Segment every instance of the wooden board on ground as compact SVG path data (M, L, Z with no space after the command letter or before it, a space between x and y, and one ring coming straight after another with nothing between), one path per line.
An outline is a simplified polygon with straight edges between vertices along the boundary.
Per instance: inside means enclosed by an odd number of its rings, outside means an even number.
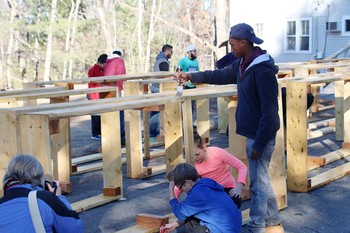
M71 204L73 210L74 210L79 213L80 212L85 211L92 208L108 203L119 199L121 198L121 195L117 196L105 196L101 194L100 195L94 196Z

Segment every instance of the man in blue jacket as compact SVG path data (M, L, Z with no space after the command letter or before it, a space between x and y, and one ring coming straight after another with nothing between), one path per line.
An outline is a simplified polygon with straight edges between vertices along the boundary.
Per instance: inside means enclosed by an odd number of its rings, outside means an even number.
M252 27L244 22L231 27L229 38L229 42L231 46L231 50L238 59L233 64L222 69L193 73L179 73L177 79L191 80L192 82L216 84L237 84L238 94L238 104L236 112L236 118L237 126L236 133L246 137L246 149L249 165L249 170L251 198L249 230L256 233L265 232L265 228L278 227L283 233L282 220L270 180L268 170L275 143L276 134L280 127L280 122L278 114L278 86L276 76L278 69L270 55L260 48L253 45L263 43L263 40L256 36Z
M83 224L76 212L72 210L70 205L64 196L61 195L61 190L58 182L56 190L49 184L45 184L44 170L42 166L36 158L30 155L17 155L10 161L3 179L4 196L0 200L0 232L36 233L28 204L28 194L32 191L37 190L37 200L40 218L37 222L43 225L45 232L49 233L53 232L58 233L79 233L83 232ZM45 185L47 190L44 190Z
M161 232L167 233L175 229L179 226L184 224L185 232L190 232L203 233L207 232L214 233L240 233L242 222L241 214L236 205L226 193L223 187L215 181L209 178L199 178L198 172L193 165L186 163L179 163L167 176L169 180L169 190L170 204L173 212L178 220L161 227ZM187 193L186 199L180 202L175 198L174 189L175 186L182 191Z

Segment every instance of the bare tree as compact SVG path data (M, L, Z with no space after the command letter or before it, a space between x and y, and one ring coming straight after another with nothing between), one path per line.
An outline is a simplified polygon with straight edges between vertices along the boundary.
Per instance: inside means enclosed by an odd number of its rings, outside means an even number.
M10 9L10 23L8 35L10 35L9 36L6 55L7 55L6 64L6 88L12 88L12 62L12 58L14 42L14 28L15 18L18 14L18 3L14 0L8 0L8 4Z
M74 48L75 39L76 29L77 19L78 17L79 7L81 0L77 0L77 1L74 8L74 18L72 28L72 35L70 41L69 51L70 53L72 52L72 48ZM71 79L73 76L72 72L73 68L73 60L70 55L69 68L68 73L68 77Z
M65 46L65 50L66 54L69 54L70 49L70 45L71 29L71 24L74 11L75 7L75 4L73 0L71 0L71 8L69 14L67 27L66 32ZM64 59L63 65L62 78L62 79L66 79L67 75L67 66L68 60L66 56Z
M56 12L57 0L52 0L51 4L51 8L50 25L48 31L47 45L45 61L44 80L45 81L49 81L50 79L50 73L52 54L53 35L53 27L55 22L56 16Z
M137 30L138 46L139 56L139 60L141 64L139 65L142 67L144 67L144 54L142 40L142 32L143 14L143 10L144 12L142 0L139 0L138 3L138 15Z

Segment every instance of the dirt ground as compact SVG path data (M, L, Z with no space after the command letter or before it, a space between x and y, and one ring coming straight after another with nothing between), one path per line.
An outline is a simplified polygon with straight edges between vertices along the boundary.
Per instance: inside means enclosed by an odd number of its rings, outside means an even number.
M309 233L329 233L333 232L337 233L350 232L349 227L350 219L347 212L350 208L350 203L347 198L350 191L350 178L347 176L307 193L296 193L288 192L288 207L281 211L284 221L285 233L292 233L298 232ZM126 178L125 166L123 166L123 192L124 196L123 200L113 202L85 211L80 214L85 226L84 232L90 233L103 232L115 232L136 224L136 214L141 213L164 215L171 212L168 202L168 186L164 178L165 174L162 174L145 179L130 179ZM97 153L100 146L100 141L91 139L90 126L90 116L76 117L71 120L72 129L71 133L72 137L72 156L77 157L90 154ZM73 191L66 196L71 203L83 199L100 194L103 187L103 182L102 171L100 170L79 175L73 175L71 178ZM341 142L335 141L335 134L331 133L319 138L309 140L309 146L308 150L310 155L321 155L341 147ZM211 145L218 146L224 148L228 146L228 137L224 134L218 134L217 123L214 123L211 129ZM326 112L314 115L313 120L334 117L334 109ZM214 99L211 105L211 118L213 122L217 122L217 117ZM164 157L160 157L150 161L145 161L145 163L164 163ZM348 162L345 158L334 164L330 164L329 168L342 163ZM242 209L249 208L249 200L243 203ZM243 233L248 232L247 228L245 225L242 230Z

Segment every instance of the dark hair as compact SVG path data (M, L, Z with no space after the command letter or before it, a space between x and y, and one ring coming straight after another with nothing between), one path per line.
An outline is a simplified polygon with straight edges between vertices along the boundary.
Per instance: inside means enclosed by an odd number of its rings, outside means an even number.
M191 180L194 182L198 180L199 179L199 175L195 167L192 165L188 163L180 163L174 168L169 176L170 177L173 179L176 186L180 186L187 180Z
M162 51L163 52L164 52L173 48L171 45L167 44L165 44L164 46L163 44Z
M107 54L103 54L99 56L97 60L97 62L102 64L106 63L106 61L108 57L108 55Z
M199 132L195 131L193 132L194 140L194 145L198 147L199 148L203 149L204 145L204 142L202 138L198 133Z
M114 53L112 54L118 54L116 55L122 56L122 55L121 51L117 50L116 50L112 52Z

